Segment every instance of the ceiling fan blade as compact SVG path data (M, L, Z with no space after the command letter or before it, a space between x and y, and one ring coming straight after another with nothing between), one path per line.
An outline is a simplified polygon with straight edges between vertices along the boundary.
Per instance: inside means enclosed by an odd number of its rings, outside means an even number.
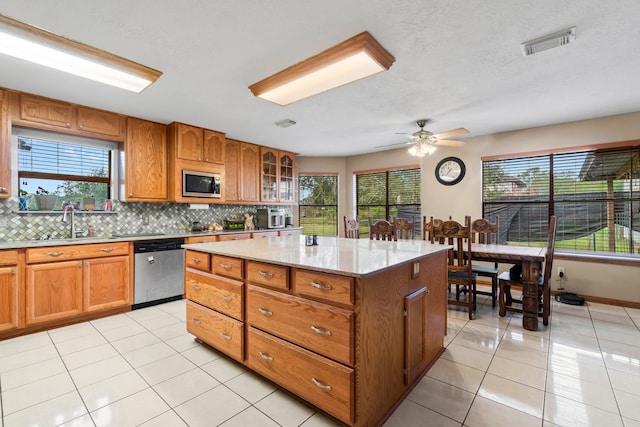
M451 140L441 139L436 142L435 141L435 145L444 146L450 146L457 147L461 146L465 144L465 141L457 140Z
M432 135L440 139L444 139L469 133L468 129L462 128L458 128L456 129L450 130L448 131Z
M383 148L390 147L394 146L407 145L415 143L415 141L405 141L407 142L403 142L397 143L383 145L373 147L375 148Z

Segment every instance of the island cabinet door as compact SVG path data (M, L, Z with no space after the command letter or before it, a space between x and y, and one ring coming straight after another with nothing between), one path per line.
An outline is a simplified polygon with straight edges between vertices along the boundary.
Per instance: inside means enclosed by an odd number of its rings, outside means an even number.
M354 316L352 311L263 288L253 285L248 285L246 322L252 325L342 363L354 366L354 350L352 344L354 340Z
M426 316L425 311L426 307L425 298L427 295L427 288L424 287L405 297L404 302L404 313L405 325L404 329L405 339L405 384L411 384L421 375L428 365L429 361L426 358L425 344L426 328Z
M26 266L26 324L31 325L75 316L82 313L83 306L82 295L82 261L66 261L62 262L38 264Z
M271 380L349 425L353 425L354 413L354 370L295 345L249 326L247 340L247 364L250 368Z
M243 323L232 318L200 305L191 301L186 301L186 321L187 331L218 350L239 361L244 361L244 344Z

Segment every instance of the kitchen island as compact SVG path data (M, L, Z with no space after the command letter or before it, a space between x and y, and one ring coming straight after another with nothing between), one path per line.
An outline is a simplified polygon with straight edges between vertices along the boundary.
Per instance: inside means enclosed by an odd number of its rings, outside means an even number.
M386 419L442 352L446 325L446 248L421 240L392 242L320 236L318 246L305 246L304 236L285 237L185 245L185 294L187 298L187 329L198 338L348 425L359 426L379 425Z

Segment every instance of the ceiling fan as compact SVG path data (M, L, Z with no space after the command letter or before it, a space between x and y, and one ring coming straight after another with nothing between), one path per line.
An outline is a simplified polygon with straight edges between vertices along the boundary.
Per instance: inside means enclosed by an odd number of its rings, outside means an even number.
M406 142L378 146L373 148L380 148L398 145L414 145L408 149L410 154L421 158L427 154L433 154L436 149L435 145L450 146L462 146L466 142L457 140L452 140L446 139L465 134L469 132L466 128L459 128L435 134L423 129L429 119L419 119L416 123L420 130L411 134L405 133L396 133L398 134L411 135L411 140Z

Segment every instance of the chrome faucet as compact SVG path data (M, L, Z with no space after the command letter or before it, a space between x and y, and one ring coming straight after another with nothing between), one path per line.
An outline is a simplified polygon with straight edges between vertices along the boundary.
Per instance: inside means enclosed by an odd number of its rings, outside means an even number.
M63 212L62 222L67 222L67 214L70 210L71 214L70 216L71 228L71 239L75 239L76 237L75 222L75 209L72 202L69 205L64 207Z

